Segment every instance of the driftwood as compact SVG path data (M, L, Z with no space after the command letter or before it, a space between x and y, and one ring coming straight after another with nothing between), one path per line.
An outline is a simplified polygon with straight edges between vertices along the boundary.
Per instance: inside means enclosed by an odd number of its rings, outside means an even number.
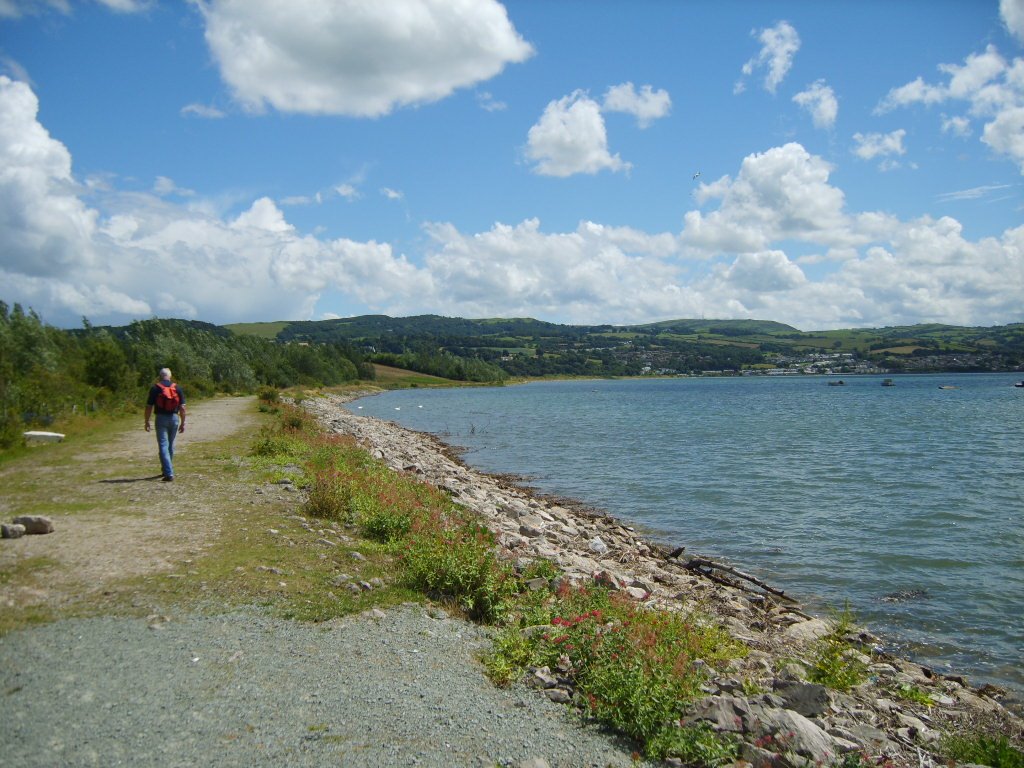
M680 563L686 569L717 580L712 571L717 570L747 581L772 594L791 602L797 602L785 594L783 590L772 587L756 577L729 566L703 558L695 557Z

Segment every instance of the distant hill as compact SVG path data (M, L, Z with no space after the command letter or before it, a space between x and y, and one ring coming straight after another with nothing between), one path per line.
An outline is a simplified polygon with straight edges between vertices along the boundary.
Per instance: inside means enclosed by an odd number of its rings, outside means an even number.
M842 329L805 332L779 322L756 320L678 319L628 326L600 325L565 325L524 318L465 319L431 315L404 317L366 315L332 320L237 324L224 326L236 334L261 336L283 342L323 343L342 342L353 344L379 363L408 365L416 355L443 355L480 360L498 366L511 375L636 375L644 373L694 373L764 368L810 361L825 355L843 355L847 371L854 361L868 361L881 369L897 371L1018 370L1024 363L1024 323L992 327L962 327L936 324L866 329Z

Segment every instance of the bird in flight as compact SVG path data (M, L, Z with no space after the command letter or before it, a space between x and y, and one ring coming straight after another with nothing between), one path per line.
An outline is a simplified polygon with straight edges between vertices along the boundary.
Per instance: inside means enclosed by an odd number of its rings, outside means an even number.
M692 179L695 180L701 175L701 172L700 171L696 171L698 172L694 173Z

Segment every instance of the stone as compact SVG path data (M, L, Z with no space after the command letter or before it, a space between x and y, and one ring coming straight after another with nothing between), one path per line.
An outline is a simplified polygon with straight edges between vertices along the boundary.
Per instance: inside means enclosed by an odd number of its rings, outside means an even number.
M830 697L826 686L815 684L795 681L777 680L773 684L774 691L785 703L786 708L793 710L806 717L819 717L829 711Z
M612 590L619 590L621 587L622 579L608 569L598 571L593 574L593 578L596 583Z
M789 709L780 710L767 710L761 723L763 734L772 736L786 745L788 749L802 756L810 758L820 764L831 764L838 753L838 749L831 736L809 719Z
M535 669L529 679L530 683L537 688L548 689L556 687L558 683L557 679L552 675L549 667L546 666Z
M809 643L822 638L831 632L831 626L829 622L821 619L812 619L803 621L793 624L787 628L783 634L786 639L800 643Z
M596 536L588 542L588 549L595 554L603 554L607 553L609 549L607 544L598 536Z
M741 733L748 729L752 718L749 703L741 697L729 696L711 696L700 701L695 707L693 713L684 718L685 724L692 724L700 722L707 722L717 731Z
M24 515L13 518L13 524L24 526L26 535L53 533L55 529L52 519L48 517L39 515Z
M536 538L543 535L543 528L524 522L521 522L519 529L519 533L523 536L530 538Z
M777 680L785 682L794 682L806 680L808 673L806 668L801 664L794 662L789 662L779 672Z
M551 688L544 691L545 695L554 703L566 704L571 702L571 696L569 692L562 688Z
M839 734L843 739L855 742L863 749L875 754L883 753L891 749L891 742L884 731L867 723L851 723Z
M0 525L0 537L7 539L13 539L20 538L26 534L26 528L24 525L16 523L5 523Z

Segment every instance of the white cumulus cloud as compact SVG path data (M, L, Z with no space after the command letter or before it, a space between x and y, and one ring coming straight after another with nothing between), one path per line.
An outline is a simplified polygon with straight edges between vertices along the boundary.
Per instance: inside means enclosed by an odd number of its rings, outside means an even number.
M94 322L117 323L152 315L188 317L214 322L311 318L325 297L339 298L334 314L376 312L398 315L436 313L473 317L526 316L576 323L629 323L680 317L756 317L779 320L805 329L935 322L986 326L1018 320L1024 287L1024 225L976 242L965 238L962 226L951 217L900 220L886 213L847 211L844 193L830 181L831 165L795 142L746 156L735 174L700 187L700 210L685 212L683 231L652 233L585 220L569 231L544 231L538 219L496 224L486 231L464 232L448 222L425 223L427 246L409 258L382 241L302 234L275 202L262 196L229 213L194 195L184 204L172 195L178 186L169 176L158 179L156 189L164 194L117 191L117 176L87 187L74 180L71 153L38 122L38 100L29 86L0 77L0 299L33 307L49 322L75 326L84 314ZM995 188L978 188L950 194L969 197L999 192ZM165 280L169 264L181 279Z
M833 127L837 118L838 110L838 101L832 88L826 84L824 80L820 79L793 97L793 101L811 114L813 123L816 127L827 129Z
M736 180L722 179L714 184L714 197L722 199L719 208L707 215L695 210L685 214L682 238L685 244L704 252L756 252L768 250L772 242L782 239L793 239L841 246L857 239L852 230L852 223L843 210L845 202L842 191L829 184L831 166L821 158L810 154L800 144L790 143L744 158Z
M595 174L603 170L619 171L628 170L631 166L617 155L609 152L606 128L599 104L580 90L548 104L539 121L529 130L526 157L535 163L534 170L537 174L564 177L579 173Z
M668 92L662 89L654 91L651 85L644 85L638 93L632 81L622 84L610 87L604 97L603 107L604 111L623 112L634 115L637 119L639 127L646 128L655 120L664 117L669 114L671 107L671 100Z
M903 142L906 132L903 128L886 134L876 133L863 134L859 133L854 134L853 138L856 144L854 152L858 157L868 160L881 156L904 155L906 151Z
M920 77L909 83L891 90L875 109L880 113L917 104L930 105L956 101L967 102L969 116L984 122L980 139L996 153L1008 157L1024 171L1024 125L1021 120L1020 110L1024 109L1024 58L1017 58L1008 63L993 45L988 45L983 53L968 55L962 65L942 64L938 68L947 78L944 83L928 84ZM952 123L943 116L943 128L966 136L970 131L968 116L956 117ZM1013 12L1019 11L1020 2L1016 2ZM1004 7L1004 19L1008 15Z
M63 144L53 138L37 119L39 104L37 97L28 85L0 75L0 242L3 248L2 260L5 267L31 275L44 275L64 270L72 263L93 258L93 237L96 228L97 214L82 203L71 169L71 155Z
M205 36L223 77L239 101L250 110L263 110L267 105L284 112L372 117L387 114L397 107L438 101L459 88L471 86L498 75L507 64L525 61L534 50L514 29L503 6L495 0L389 0L385 2L338 0L195 0L206 22Z
M1020 43L1024 44L1024 0L1000 0L1000 14L1007 29Z

